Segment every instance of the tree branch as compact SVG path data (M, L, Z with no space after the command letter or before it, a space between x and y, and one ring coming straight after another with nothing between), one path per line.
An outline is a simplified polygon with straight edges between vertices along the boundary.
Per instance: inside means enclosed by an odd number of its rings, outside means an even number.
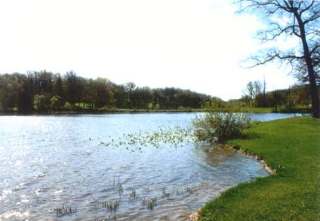
M292 24L294 25L289 25L285 27L283 27L276 23L269 24L275 26L277 26L268 30L264 30L257 33L259 38L264 42L270 41L274 40L282 35L282 34L287 33L296 35L297 37L301 37L299 33L294 29L299 29L298 25Z
M320 11L315 12L312 16L311 16L307 19L305 19L303 23L306 25L307 24L310 22L314 21L320 18Z
M303 9L302 8L300 12L299 13L301 17L302 15L302 14L312 8L315 2L315 0L311 0L313 1L307 6Z
M320 44L315 46L314 47L310 52L310 55L314 54L318 48L319 50L320 48Z
M255 64L248 67L251 68L266 64L273 61L277 59L279 60L286 61L291 64L299 60L303 60L304 58L304 56L298 56L292 53L293 54L281 54L280 52L276 51L271 51L273 52L266 53L266 54L263 59L259 56L249 58L255 62Z

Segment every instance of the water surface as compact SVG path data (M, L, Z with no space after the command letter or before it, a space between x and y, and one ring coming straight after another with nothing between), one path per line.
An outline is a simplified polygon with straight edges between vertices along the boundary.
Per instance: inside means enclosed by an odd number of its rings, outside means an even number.
M119 220L187 220L188 215L209 200L228 188L242 182L248 181L267 174L260 164L254 160L232 152L214 151L208 152L206 147L190 142L184 142L178 146L167 144L162 144L158 147L147 145L129 147L123 146L107 146L102 143L121 138L126 134L156 131L160 128L190 127L194 113L177 113L163 114L116 114L94 115L46 116L0 116L0 220L114 220L115 216ZM280 114L258 114L250 116L255 120L263 121L290 117L294 115ZM119 207L115 210L110 210L106 204L119 203ZM149 204L153 200L154 204Z

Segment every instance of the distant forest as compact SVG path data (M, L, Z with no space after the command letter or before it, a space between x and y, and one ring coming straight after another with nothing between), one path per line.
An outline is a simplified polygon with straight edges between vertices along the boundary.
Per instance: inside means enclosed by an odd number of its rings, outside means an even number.
M122 85L116 84L104 78L88 79L79 76L74 72L68 72L64 75L43 71L38 72L32 72L25 74L16 73L12 74L0 74L0 112L16 112L20 113L43 112L72 111L99 111L117 109L134 109L157 110L161 109L166 110L171 109L194 108L201 108L204 103L212 99L210 96L186 90L174 88L152 89L148 87L138 87L133 83L129 83Z
M290 112L290 110L294 111L295 110L300 110L304 109L304 112L310 111L311 105L311 100L309 90L309 85L298 85L285 89L284 89L267 92L265 94L261 93L255 96L253 102L256 107L272 107L274 112L282 111L286 111ZM249 98L246 96L241 99L244 102L248 102Z
M267 87L266 82L254 81L249 81L242 97L242 98L234 100L229 100L225 106L230 107L236 107L240 108L243 107L266 108L272 108L271 111L274 112L311 112L311 104L310 89L308 84L301 83L297 85L292 86L287 89L282 89L270 91L267 91L266 88ZM318 97L319 95L319 85L318 87Z
M204 109L210 108L219 111L243 111L247 109L252 111L252 108L262 108L266 107L275 112L290 112L301 111L305 112L310 111L311 102L308 84L303 84L294 86L288 89L271 91L266 92L266 86L265 82L248 82L241 98L228 101L224 101L218 98L184 89L172 88L152 89L148 87L138 87L133 83L129 83L122 85L116 84L105 78L89 79L78 76L75 72L68 72L63 75L45 71L38 72L30 72L26 74L15 73L11 74L0 74L0 113L40 113L73 112L93 112L132 111L138 110L146 111L169 110L186 111Z

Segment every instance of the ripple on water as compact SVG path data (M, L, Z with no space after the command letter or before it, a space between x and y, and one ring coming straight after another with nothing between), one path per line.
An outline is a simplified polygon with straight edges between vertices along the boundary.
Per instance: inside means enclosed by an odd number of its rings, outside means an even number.
M30 216L30 212L28 211L21 212L19 211L8 211L1 214L0 215L0 220L6 221L7 220L28 220L28 219Z
M189 141L175 147L167 143L162 144L158 147L150 146L132 145L128 149L124 146L100 145L100 143L129 134L137 134L147 132L157 131L161 128L189 128L195 114L144 114L134 115L124 114L116 115L46 116L0 117L0 125L7 125L0 128L0 206L0 220L18 221L23 220L52 220L63 221L84 220L92 221L101 219L110 220L115 216L120 220L169 220L179 221L186 220L189 214L199 208L208 200L240 182L249 181L259 176L267 176L266 172L259 163L252 159L219 150L210 151ZM111 211L110 206L114 201L119 201L119 206ZM62 216L58 218L55 211L60 211ZM73 213L68 213L70 207ZM155 205L148 205L153 201Z

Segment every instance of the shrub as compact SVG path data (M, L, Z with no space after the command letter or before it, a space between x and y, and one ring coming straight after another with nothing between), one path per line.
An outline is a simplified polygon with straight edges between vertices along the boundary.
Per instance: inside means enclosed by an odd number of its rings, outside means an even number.
M52 96L50 100L50 106L52 110L60 110L63 106L63 101L61 97L56 95L57 96Z
M48 96L46 95L40 95L38 94L34 96L34 106L35 110L42 112L44 111L48 111L50 103L50 100Z
M67 102L64 104L64 105L63 109L69 111L73 110L73 105L71 103Z
M227 112L229 113L213 112L208 112L203 116L199 117L194 120L193 124L195 128L195 134L196 138L200 141L204 141L212 143L222 143L231 138L235 138L241 136L243 129L248 128L250 124L250 121L246 114L242 113L235 113Z

